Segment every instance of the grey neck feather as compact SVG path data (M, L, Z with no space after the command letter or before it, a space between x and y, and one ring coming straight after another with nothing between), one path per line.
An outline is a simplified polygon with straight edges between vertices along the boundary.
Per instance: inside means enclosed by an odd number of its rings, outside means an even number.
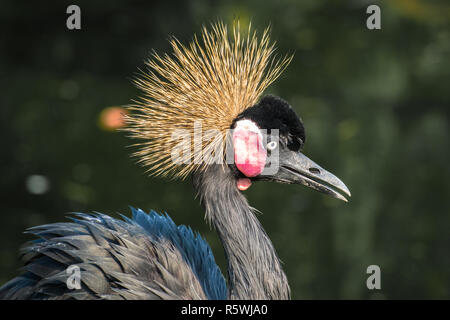
M202 203L206 211L206 218L216 229L224 247L228 265L228 299L290 299L290 290L287 280L273 246L270 240L254 213L254 209L250 207L246 199L237 188L236 179L227 166L215 165L210 165L205 171L195 174L193 182Z

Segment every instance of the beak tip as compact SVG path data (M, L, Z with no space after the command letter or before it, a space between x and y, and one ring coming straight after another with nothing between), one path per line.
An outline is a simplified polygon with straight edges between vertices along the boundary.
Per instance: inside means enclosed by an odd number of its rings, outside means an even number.
M352 196L350 191L347 189L346 195L350 198Z
M344 197L345 200L344 201L348 203L349 199L346 198L351 198L351 194L349 190L347 189L345 193L346 197Z
M350 191L347 187L346 189L346 195L347 193L348 197L351 197L352 196Z

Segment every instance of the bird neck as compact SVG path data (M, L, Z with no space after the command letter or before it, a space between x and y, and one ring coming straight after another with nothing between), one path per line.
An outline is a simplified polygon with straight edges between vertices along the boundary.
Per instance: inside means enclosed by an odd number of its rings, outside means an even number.
M228 166L214 165L209 167L204 171L194 175L194 185L206 210L206 218L216 229L223 245L228 265L228 299L290 299L290 291L286 276L282 269L280 261L270 240L254 213L254 209L250 207L246 199L237 188L235 178Z

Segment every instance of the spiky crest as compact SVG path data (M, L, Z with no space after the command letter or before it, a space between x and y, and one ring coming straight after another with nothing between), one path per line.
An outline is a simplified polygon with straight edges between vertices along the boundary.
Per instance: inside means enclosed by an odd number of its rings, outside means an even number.
M263 92L281 73L290 62L291 57L278 58L273 55L275 48L269 37L269 28L266 28L260 39L249 25L247 35L243 36L238 22L233 24L230 37L228 28L224 23L220 22L211 25L211 30L203 28L200 42L196 36L187 47L174 38L170 41L174 56L153 54L146 63L148 70L142 73L140 78L133 80L145 95L128 108L131 112L125 116L127 123L126 130L131 136L145 141L135 144L140 148L134 154L152 175L157 175L184 178L191 173L204 167L205 161L195 161L203 153L224 152L224 141L226 133L235 118L242 112L256 103ZM172 160L171 154L174 148L181 145L183 150L190 150L190 158L186 159L188 163L177 163ZM200 124L204 139L193 139L194 126ZM179 139L173 139L172 134L177 129ZM212 136L207 137L208 131Z

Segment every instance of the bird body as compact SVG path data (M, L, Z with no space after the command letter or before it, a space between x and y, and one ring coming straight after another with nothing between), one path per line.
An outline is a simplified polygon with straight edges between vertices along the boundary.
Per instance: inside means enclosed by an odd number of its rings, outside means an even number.
M290 299L290 290L287 279L273 245L242 192L257 181L271 181L281 183L302 184L345 201L350 192L342 181L303 155L301 151L306 139L303 123L288 102L271 95L260 98L263 91L282 71L291 58L273 60L272 55L274 48L269 41L267 29L260 40L249 29L247 36L242 36L238 25L233 27L231 41L226 26L219 22L209 31L205 28L202 35L203 45L196 38L187 48L176 40L172 41L174 57L156 55L147 63L150 69L135 83L144 91L144 97L129 108L132 113L125 117L128 125L125 130L130 136L142 140L136 145L140 148L134 155L155 175L184 178L190 174L197 194L205 210L205 218L217 232L222 243L227 261L227 283L215 262L210 247L201 237L186 226L176 226L168 216L132 208L132 218L114 219L102 214L79 214L69 223L58 223L32 228L28 231L39 238L24 248L23 255L25 262L23 273L0 288L0 298L7 299ZM74 266L80 270L80 287L74 289L69 286L67 270ZM209 134L199 140L194 139L198 122ZM214 161L195 161L204 153L214 155ZM180 158L173 158L175 149L189 151Z

